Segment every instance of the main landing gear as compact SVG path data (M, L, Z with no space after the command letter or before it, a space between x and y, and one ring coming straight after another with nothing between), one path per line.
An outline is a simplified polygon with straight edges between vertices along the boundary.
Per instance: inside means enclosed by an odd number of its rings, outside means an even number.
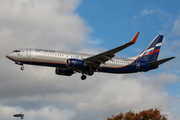
M81 80L85 80L87 78L86 75L91 76L94 74L94 71L90 71L86 73L82 73ZM85 75L85 74L87 74Z
M86 79L86 75L83 74L81 77L81 80L85 80Z

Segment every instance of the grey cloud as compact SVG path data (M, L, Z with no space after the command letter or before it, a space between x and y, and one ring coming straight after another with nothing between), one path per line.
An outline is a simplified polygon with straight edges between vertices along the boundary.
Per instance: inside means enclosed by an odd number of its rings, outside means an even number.
M16 106L20 106L26 111L30 110L37 111L41 111L48 106L48 108L63 110L64 109L71 110L75 113L75 116L80 116L84 114L90 117L86 119L92 119L91 114L96 118L101 119L105 119L109 115L113 114L117 114L122 111L123 112L127 111L131 109L138 111L145 108L149 108L162 105L165 110L167 109L168 105L169 98L167 94L159 91L159 87L163 87L159 84L157 88L153 86L157 84L151 81L151 78L144 75L143 74L139 75L135 74L134 76L124 75L116 75L96 74L95 76L89 77L87 81L83 81L79 80L79 76L77 75L73 76L73 78L54 77L51 75L47 77L42 80L38 79L31 79L34 77L30 76L23 84L19 84L9 87L7 84L6 87L10 89L15 89L9 95L6 89L0 87L0 91L7 93L6 96L1 97L1 103L6 106L10 106L12 107ZM21 93L17 92L18 88L25 91ZM28 81L30 81L33 83L37 82L37 85L30 84ZM156 76L157 80L161 80ZM15 96L10 95L15 93ZM40 73L44 71L39 70ZM23 85L26 87L22 88L22 86ZM26 74L29 72L25 72Z
M13 45L17 47L38 47L45 48L64 49L71 48L71 51L75 47L83 45L84 41L88 37L88 33L91 31L91 27L85 25L86 23L79 16L79 15L74 13L74 11L77 6L79 2L78 0L73 0L70 2L68 1L66 2L62 0L58 1L36 1L38 0L32 1L7 1L0 1L4 5L0 9L0 16L1 14L0 23L1 29L0 39L5 41L3 44L7 46L8 44ZM3 47L5 46L0 46Z

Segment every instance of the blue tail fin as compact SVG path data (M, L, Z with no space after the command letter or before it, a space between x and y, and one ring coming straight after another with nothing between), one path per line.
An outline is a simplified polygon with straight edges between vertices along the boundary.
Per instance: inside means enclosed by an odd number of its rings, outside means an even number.
M163 35L157 35L154 39L145 49L139 56L138 60L141 61L145 61L150 62L157 61L157 60L159 53L163 38Z

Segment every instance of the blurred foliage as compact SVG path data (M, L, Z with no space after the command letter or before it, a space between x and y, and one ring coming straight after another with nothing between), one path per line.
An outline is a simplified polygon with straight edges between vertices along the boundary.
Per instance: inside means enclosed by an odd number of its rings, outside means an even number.
M141 111L138 113L134 113L134 111L130 110L128 113L127 111L124 115L121 111L121 113L117 115L116 116L112 115L112 118L109 118L108 116L107 120L167 120L167 116L169 115L165 114L162 114L160 113L161 109L157 108L159 109L155 108L155 109L153 108L151 109Z

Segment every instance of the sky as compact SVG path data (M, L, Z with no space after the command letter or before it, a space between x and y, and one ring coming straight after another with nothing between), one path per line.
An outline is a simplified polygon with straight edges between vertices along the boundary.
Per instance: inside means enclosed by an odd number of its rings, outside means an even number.
M0 0L0 7L0 61L0 119L7 120L20 118L13 118L13 115L21 112L25 114L24 120L77 120L93 120L104 120L112 115L116 115L122 112L124 113L130 110L137 112L155 107L162 109L162 113L169 114L168 119L173 120L180 119L179 111L180 107L180 67L179 63L180 59L180 13L179 2L175 0L170 1L166 0L122 0L72 0ZM161 59L168 57L176 56L176 58L160 66L158 69L144 73L125 74L114 74L96 73L92 76L88 76L85 81L80 80L81 74L76 74L70 77L55 75L55 68L25 65L25 70L21 72L20 67L5 57L6 54L18 48L36 48L65 51L69 51L96 54L114 48L130 41L138 31L140 34L135 44L116 54L117 57L128 57L135 56L142 52L145 47L159 34L165 35L159 57Z

